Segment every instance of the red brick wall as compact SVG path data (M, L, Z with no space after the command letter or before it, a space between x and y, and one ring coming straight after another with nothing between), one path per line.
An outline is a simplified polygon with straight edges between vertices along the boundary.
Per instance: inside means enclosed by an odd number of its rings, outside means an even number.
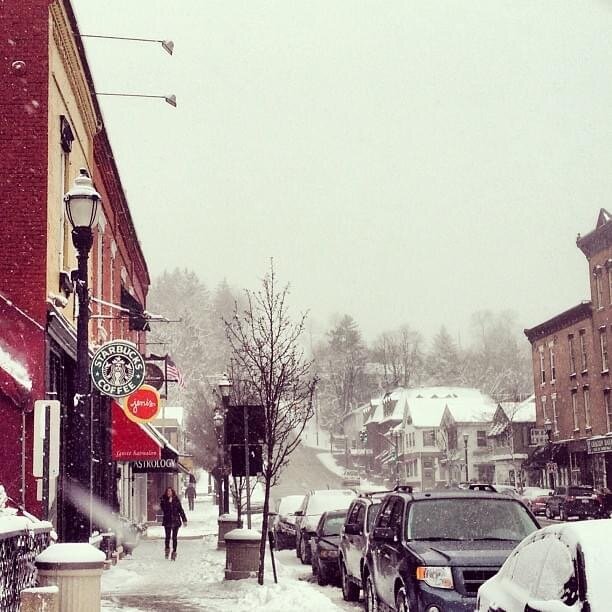
M3 92L0 114L0 242L2 249L0 260L0 292L44 327L46 316L46 263L48 144L48 10L49 0L3 0L0 4L0 78ZM44 397L44 333L14 308L0 302L0 341L5 349L26 364L34 385L25 408L33 409L33 399ZM9 495L19 500L19 491L15 489L21 479L21 409L4 396L0 396L0 419L2 423L2 441L0 453L0 482L8 483ZM31 435L26 435L27 507L36 514L39 510L34 481L31 475ZM25 63L24 69L16 72L12 66L17 60ZM27 431L31 432L32 418L30 413L27 417Z
M3 91L0 116L0 207L2 215L0 226L0 242L2 249L0 260L0 290L38 320L43 320L45 312L46 262L47 151L48 73L48 0L4 0L0 7L0 81ZM16 73L11 66L14 61L25 61L25 70Z

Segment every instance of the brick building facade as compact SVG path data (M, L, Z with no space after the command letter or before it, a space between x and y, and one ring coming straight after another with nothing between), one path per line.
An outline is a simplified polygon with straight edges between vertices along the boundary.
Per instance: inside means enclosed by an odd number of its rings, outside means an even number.
M72 8L68 0L5 0L0 11L0 69L5 92L0 107L0 206L3 216L0 226L0 410L0 480L11 497L23 503L30 512L53 521L62 538L71 519L70 509L62 494L67 469L66 440L71 434L76 349L76 307L70 272L76 268L76 256L62 199L82 166L87 169L102 200L89 262L91 306L90 346L118 337L133 341L145 352L147 323L143 313L150 280L109 143ZM93 441L92 491L110 506L116 505L115 467L110 457L110 399L93 393L92 437ZM41 475L34 475L33 411L35 400L59 400L59 475L50 471L47 447Z
M532 358L536 404L537 426L550 432L550 444L547 448L546 468L543 480L549 485L579 483L612 488L612 407L610 371L608 348L612 333L612 218L603 208L599 214L595 230L577 240L577 245L587 258L590 278L591 300L583 302L543 323L525 331L532 346Z

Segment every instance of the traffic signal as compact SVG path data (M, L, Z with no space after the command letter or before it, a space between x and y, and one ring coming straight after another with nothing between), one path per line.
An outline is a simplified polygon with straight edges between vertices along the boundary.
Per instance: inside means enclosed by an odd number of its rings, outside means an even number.
M367 430L363 429L361 431L360 429L359 436L361 441L364 445L367 441Z

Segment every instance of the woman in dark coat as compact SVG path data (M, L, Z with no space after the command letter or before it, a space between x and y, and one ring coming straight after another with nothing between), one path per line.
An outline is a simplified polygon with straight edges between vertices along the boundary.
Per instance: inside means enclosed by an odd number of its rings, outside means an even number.
M176 559L177 542L179 529L182 523L187 523L187 519L179 499L173 489L169 487L161 498L160 503L161 509L163 513L163 519L162 524L165 529L165 558L168 558L170 551L170 539L172 536L172 560Z

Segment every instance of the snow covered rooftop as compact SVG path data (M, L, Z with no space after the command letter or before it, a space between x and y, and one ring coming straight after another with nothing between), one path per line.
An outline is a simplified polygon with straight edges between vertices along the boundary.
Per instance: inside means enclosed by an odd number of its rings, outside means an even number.
M408 394L406 389L402 388L396 388L390 393L384 396L382 400L383 412L383 416L379 423L385 423L391 421L402 421L404 417ZM394 402L393 410L385 415L385 406L389 402Z
M536 411L535 396L533 395L526 400L520 403L512 402L502 402L500 405L511 422L520 423L526 423L531 422L535 423L536 419Z
M370 406L373 408L370 416L364 424L380 423L383 417L383 413L382 398L375 398L370 401Z

